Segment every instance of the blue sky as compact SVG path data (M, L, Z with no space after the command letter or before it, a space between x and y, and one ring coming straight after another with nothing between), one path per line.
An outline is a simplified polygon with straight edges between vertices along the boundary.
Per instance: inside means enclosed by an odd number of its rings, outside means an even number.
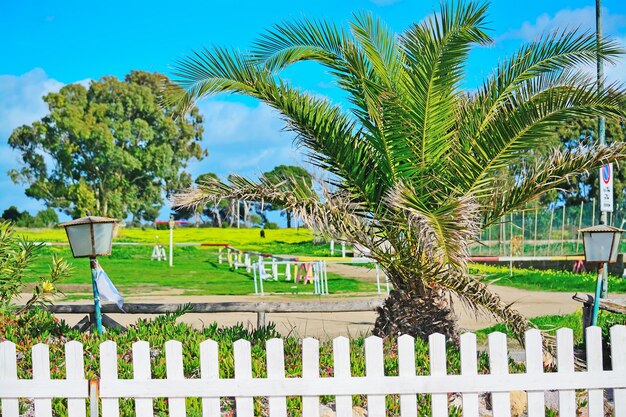
M0 133L0 211L11 205L34 212L43 207L41 203L26 197L21 186L12 184L5 172L19 164L18 157L7 145L7 140L14 127L33 122L47 113L41 96L72 82L86 83L106 75L122 77L132 69L161 72L170 75L173 63L194 49L215 45L245 49L266 29L275 23L301 17L322 18L345 24L356 10L372 10L398 32L437 9L439 2L431 0L265 1L212 2L206 1L112 1L104 2L0 0ZM237 172L246 175L253 175L270 169L279 164L299 164L304 162L304 154L292 146L292 135L281 131L282 123L271 109L252 101L234 97L217 96L198 104L205 118L204 145L210 155L202 161L190 163L188 169L196 176L204 172L216 172L221 175ZM489 7L490 25L495 42L492 46L476 49L471 53L466 88L474 88L492 68L525 41L532 40L544 31L567 26L593 30L595 26L595 0L528 0L521 2L494 0ZM301 64L286 75L298 85L334 99L341 97L327 75L314 65ZM612 35L626 47L626 0L603 0L605 33ZM609 79L626 82L626 62L606 69Z

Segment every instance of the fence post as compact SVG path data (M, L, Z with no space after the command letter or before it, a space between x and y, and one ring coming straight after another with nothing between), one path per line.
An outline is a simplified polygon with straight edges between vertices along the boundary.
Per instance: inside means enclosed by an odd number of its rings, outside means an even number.
M626 326L620 325L615 325L610 329L611 343L612 370L624 373L626 372ZM626 389L614 389L614 399L615 415L620 416L626 414Z
M278 338L274 338L266 341L267 378L274 380L285 380L285 375L284 352L283 340ZM269 405L269 415L277 417L287 417L286 396L279 396L277 397L270 397L268 401Z
M522 257L525 253L525 210L522 210L522 224L521 229L522 227L521 234L521 241L522 253Z
M244 380L252 380L251 348L250 342L245 340L237 340L234 344L234 365L235 379ZM235 396L235 403L238 417L253 417L254 413L253 397Z
M100 345L100 373L101 383L108 382L114 382L118 379L117 346L115 342L111 341L106 341ZM101 399L102 417L119 417L119 399Z
M429 373L433 376L442 376L446 375L446 352L445 337L441 334L436 333L430 335L428 341L431 372ZM448 417L448 398L447 394L432 394L431 398L432 406L432 417Z
M76 341L70 341L65 344L66 374L68 380L84 381L84 363L83 348L82 344ZM85 399L68 399L68 416L73 417L86 417L85 403Z
M17 366L16 347L14 343L9 341L0 342L0 380L8 381L17 381ZM19 399L2 399L1 403L2 407L2 415L9 417L20 417L19 408Z
M472 377L478 375L477 366L477 360L476 337L474 333L463 333L460 338L460 349L461 371L462 376ZM479 398L477 393L462 393L462 408L464 417L479 417Z
M201 379L206 380L207 384L214 383L218 383L219 375L218 348L218 343L212 340L205 340L200 345L200 365ZM216 417L221 415L220 410L220 398L202 398L202 405L203 415L206 416Z
M257 313L257 329L260 329L266 326L265 312L264 311L260 311L258 312Z
M384 377L383 356L383 344L381 338L374 336L369 336L365 341L366 376L380 377ZM368 416L385 416L386 412L385 399L385 395L368 395L367 400L367 406Z
M562 328L557 331L557 368L559 373L572 373L575 371L574 362L573 337L573 331L568 328ZM559 417L576 417L577 408L576 401L576 395L575 390L563 390L559 392Z
M510 218L510 234L509 238L510 254L509 264L510 268L510 275L512 278L513 274L513 259L512 261L513 255L513 225L514 217L513 219L513 214L511 211Z
M40 343L32 347L32 364L33 380L44 381L49 381L50 379L49 347L46 344ZM34 399L35 415L38 417L52 417L52 404L51 399Z
M564 253L564 240L565 220L565 203L562 208L562 216L561 235L561 255L565 254Z
M349 339L341 336L333 340L334 375L334 378L348 378L351 376L350 355ZM336 395L336 417L352 417L352 397L349 395Z
M132 344L133 377L135 380L146 381L147 384L151 378L150 349L148 342L144 341L140 341ZM153 407L153 403L152 399L139 399L135 399L135 408L137 417L150 416L154 415Z
M535 375L539 380L544 371L543 366L543 349L541 333L538 329L530 329L525 334L526 373L530 375ZM527 409L528 417L534 417L545 416L545 399L543 391L528 391L527 396Z
M591 326L586 329L586 349L587 371L590 372L602 372L603 368L603 364L602 337L601 328L596 326ZM588 415L591 417L599 416L604 416L604 394L602 389L589 389L588 392Z
M537 243L537 239L538 219L538 208L535 208L535 212L534 229L534 241L533 252L533 256L536 256Z
M581 201L580 208L579 219L577 236L576 245L576 253L580 252L579 251L579 247L581 235L580 230L582 227L582 222L584 206L584 201Z
M495 332L488 335L489 351L489 366L491 375L504 375L508 374L508 365L507 342L506 335L500 332ZM492 408L494 416L506 417L510 417L510 393L506 392L502 392L498 393L492 393Z
M549 231L548 240L548 246L547 255L550 255L551 253L552 233L553 226L554 212L554 208L553 206L551 210L550 221Z
M416 375L415 352L415 342L413 337L405 334L398 338L398 363L399 375L402 377L412 377ZM417 417L417 397L414 395L407 394L409 395L400 395L400 408L402 417ZM462 409L465 413L465 408Z
M320 378L319 367L319 341L312 338L305 338L302 342L302 379L316 379ZM319 397L314 395L310 396L302 396L302 413L303 417L319 417Z

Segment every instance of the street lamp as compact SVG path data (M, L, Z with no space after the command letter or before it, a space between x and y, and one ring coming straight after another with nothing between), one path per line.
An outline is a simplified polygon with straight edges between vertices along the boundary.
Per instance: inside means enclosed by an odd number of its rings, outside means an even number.
M584 253L586 262L594 263L598 263L598 275L594 300L594 305L591 325L596 325L599 306L599 299L601 294L603 282L604 268L606 263L612 263L616 262L622 233L624 230L614 227L601 224L579 230L583 237Z
M96 322L98 332L102 334L102 321L98 289L96 284L97 274L97 256L107 256L111 254L112 240L118 224L119 220L117 219L93 216L87 216L61 224L65 229L72 252L74 258L78 258L89 257L91 270Z

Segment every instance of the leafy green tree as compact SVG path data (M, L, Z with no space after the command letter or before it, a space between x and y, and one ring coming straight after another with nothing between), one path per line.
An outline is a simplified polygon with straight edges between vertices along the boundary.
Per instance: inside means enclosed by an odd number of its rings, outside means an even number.
M476 240L481 227L489 226L508 213L594 168L626 157L626 147L621 143L605 148L556 149L525 164L519 164L563 122L576 117L624 117L622 88L610 88L598 95L594 80L579 70L581 64L594 64L597 52L602 59L615 60L622 53L617 43L605 38L598 46L594 35L557 30L523 46L511 56L503 60L476 91L462 90L468 54L473 45L492 42L486 31L487 4L461 1L442 6L440 11L396 34L370 13L356 14L346 29L325 21L302 20L281 24L266 32L248 53L218 48L201 52L179 63L175 77L186 93L178 98L181 105L190 106L198 99L222 92L246 94L275 108L318 166L331 172L330 179L322 183L322 196L296 185L287 191L265 177L255 180L232 175L228 182L214 180L173 198L176 205L195 205L217 198L264 200L288 209L325 236L343 237L367 249L383 268L394 288L379 313L374 332L379 335L406 333L424 337L436 331L455 339L458 334L449 301L451 292L459 296L463 303L506 322L520 338L529 322L467 271L469 245ZM315 61L326 67L349 98L350 108L306 92L280 77L281 71L299 61ZM519 167L514 176L500 174L515 165Z
M599 140L597 131L598 121L593 117L587 116L568 120L564 123L556 127L554 134L549 143L553 146L562 146L567 149L573 149L580 146L587 147ZM589 202L591 198L599 199L599 189L598 170L590 170L579 175L561 188L542 197L542 203L547 204L557 200L563 201L568 205L578 205L582 202ZM606 127L606 139L608 143L622 142L626 141L626 125L623 119L612 118L607 120ZM614 176L613 176L616 206L624 206L626 202L626 172L622 167L614 166ZM626 109L626 102L621 102L622 109Z
M4 211L1 216L3 220L15 222L18 220L21 213L20 212L17 208L16 206L11 206L5 210Z
M289 189L296 185L300 186L302 188L311 188L313 184L312 176L308 171L301 167L297 166L279 165L272 170L263 174L268 179L276 184L283 189ZM271 210L282 210L281 215L286 215L287 228L291 228L292 220L292 214L290 210L287 210L278 205L269 206Z
M57 208L74 217L84 216L88 210L95 215L125 218L130 214L136 219L154 220L163 204L162 193L188 187L191 183L190 175L182 170L190 158L200 159L205 154L200 145L202 135L201 116L196 108L175 119L170 116L177 110L172 105L161 105L161 88L170 84L162 74L133 71L122 81L111 76L92 82L88 89L79 84L66 85L57 93L50 93L44 97L50 113L30 126L24 125L14 130L9 139L9 145L20 152L23 164L20 169L12 169L9 173L14 182L28 185L26 195L44 201L48 207Z
M51 208L46 208L48 209L41 210L35 215L34 222L34 227L45 227L47 228L52 227L59 223L59 219L57 214L55 210Z

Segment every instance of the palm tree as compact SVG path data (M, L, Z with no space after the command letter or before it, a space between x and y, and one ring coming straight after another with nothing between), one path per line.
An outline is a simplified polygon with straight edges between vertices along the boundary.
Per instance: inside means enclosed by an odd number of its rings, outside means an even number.
M233 175L228 183L212 180L173 198L173 205L203 205L217 197L272 202L292 211L324 234L343 237L369 248L395 287L379 312L374 332L380 335L406 333L425 337L436 330L454 339L458 334L448 298L451 292L475 310L490 313L521 334L528 326L525 319L467 271L468 246L475 241L481 228L498 222L503 216L584 172L626 156L623 144L535 153L550 133L568 118L586 116L624 117L618 105L624 91L615 85L598 94L593 80L579 69L597 58L612 61L622 53L615 42L605 39L598 44L593 33L553 32L523 46L500 64L475 92L462 89L468 53L473 45L486 45L492 41L486 33L486 4L462 2L442 6L439 12L397 34L369 13L357 13L347 29L328 22L305 19L273 26L246 52L218 48L197 52L178 63L175 77L184 94L172 96L185 108L199 99L219 93L236 93L253 97L276 109L310 155L312 162L330 173L322 196L300 187L284 188L263 177L256 181ZM316 61L328 69L349 98L348 109L300 89L279 76L282 70L299 61ZM515 166L514 175L506 174Z

